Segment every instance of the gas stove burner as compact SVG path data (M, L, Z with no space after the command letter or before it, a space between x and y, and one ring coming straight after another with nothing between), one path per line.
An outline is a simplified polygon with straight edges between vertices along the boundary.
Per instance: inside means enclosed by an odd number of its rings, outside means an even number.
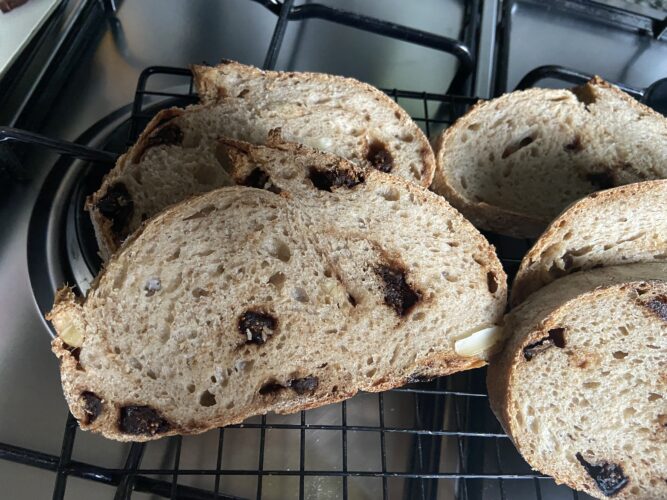
M32 213L28 233L28 265L32 289L37 305L43 316L52 308L56 290L66 284L84 295L103 266L89 214L84 209L86 198L100 187L104 176L113 166L67 158L63 156L58 160L45 180ZM75 142L119 154L126 151L133 138L159 110L174 106L182 107L193 101L185 97L167 99L145 108L139 117L131 115L132 105L127 105L112 113L98 122L80 136ZM49 323L45 322L52 336L53 332Z

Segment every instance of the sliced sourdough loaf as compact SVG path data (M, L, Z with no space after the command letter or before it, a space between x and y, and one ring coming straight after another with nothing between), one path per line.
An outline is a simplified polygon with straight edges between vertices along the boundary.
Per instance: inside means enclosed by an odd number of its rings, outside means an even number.
M516 237L537 237L549 222L569 204L592 192L630 183L667 177L667 119L599 78L595 78L585 85L568 90L536 89L513 92L479 104L438 137L436 144L436 171L432 189L445 197L478 227Z
M517 305L536 290L556 279L567 274L600 266L615 265L637 262L667 261L667 179L637 183L592 194L572 205L554 220L523 259L512 288L511 305Z
M435 165L434 155L424 134L401 107L381 91L353 79L324 74L263 71L234 62L227 62L215 67L193 66L193 72L202 103L182 109L175 108L162 111L150 122L133 147L120 158L99 189L87 201L102 256L107 259L125 238L145 220L170 205L193 195L205 192L230 183L213 154L217 138L224 136L258 144L264 143L270 130L280 126L286 139L339 155L361 166L367 166L405 178L426 187L430 185Z
M271 411L289 413L349 398L358 391L381 391L413 381L482 366L499 339L494 325L502 319L506 298L506 278L492 246L446 200L409 182L303 146L280 143L274 133L270 148L229 140L220 142L218 154L227 171L246 186L224 187L168 208L132 235L109 262L82 302L67 289L61 291L49 316L58 334L52 349L60 359L63 388L71 410L83 427L117 440L151 440L165 435L197 433Z
M492 408L519 451L532 467L596 498L667 499L667 280L667 263L652 263L601 268L566 276L537 291L505 318L504 332L511 335L503 351L491 360L487 381Z

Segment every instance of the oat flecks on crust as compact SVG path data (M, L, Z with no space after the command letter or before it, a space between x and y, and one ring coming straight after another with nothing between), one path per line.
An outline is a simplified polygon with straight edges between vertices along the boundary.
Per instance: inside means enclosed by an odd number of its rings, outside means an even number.
M123 441L150 440L169 435L197 433L271 411L293 412L342 400L360 391L381 391L407 383L485 365L480 356L457 356L453 344L472 329L500 322L506 299L506 278L490 244L445 200L406 181L375 170L368 170L326 153L287 143L266 147L223 141L230 151L231 172L245 178L250 169L262 168L266 176L263 188L225 187L170 207L138 230L110 261L81 306L69 299L56 305L50 316L60 335L69 312L76 311L86 333L77 360L56 338L53 350L63 355L61 374L69 406L84 428ZM379 265L401 262L402 280L420 293L420 299L402 308L402 316L386 301L383 278L375 271ZM328 189L319 189L309 176L312 167L334 178L353 178L361 182L332 182ZM494 287L489 287L488 271L495 273ZM145 288L159 279L160 287ZM405 247L403 240L419 242Z

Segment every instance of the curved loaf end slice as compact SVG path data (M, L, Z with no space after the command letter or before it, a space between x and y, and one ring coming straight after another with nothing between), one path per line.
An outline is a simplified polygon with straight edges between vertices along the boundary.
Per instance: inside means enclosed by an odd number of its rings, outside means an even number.
M284 140L299 143L343 157L361 166L372 168L401 177L424 187L430 186L435 168L435 157L426 136L405 110L386 94L372 86L355 79L322 73L266 71L232 61L225 61L214 67L196 65L192 67L195 87L203 102L214 106L227 105L241 105L253 111L252 126L265 137L270 130L280 126ZM220 133L226 136L251 142L257 141L238 135Z
M255 187L226 187L186 201L163 212L137 231L111 260L82 303L67 290L62 291L49 317L58 333L52 348L61 361L61 374L68 405L83 427L117 440L151 440L165 435L196 433L268 412L289 413L349 398L359 391L376 391L483 365L488 354L497 347L498 331L506 299L506 277L491 245L455 210L441 198L406 181L301 146L282 144L266 147L228 140L220 153L229 172Z
M445 197L479 228L517 237L536 237L553 218L571 203L592 192L630 183L667 177L667 143L663 140L667 130L667 119L597 77L585 85L571 90L555 89L533 89L508 93L496 99L480 103L439 136L436 142L436 170L432 189Z
M566 276L539 290L506 317L505 329L511 336L504 350L491 360L487 381L492 409L524 458L532 467L596 498L645 499L667 498L667 282L667 263L655 264L636 264L598 269Z
M554 220L523 259L512 288L512 305L516 306L536 290L558 278L571 273L602 266L641 262L667 261L667 179L633 184L592 194L572 205Z
M258 144L265 143L269 130L280 127L286 139L341 156L361 166L371 167L399 176L426 187L430 185L435 167L434 154L424 134L400 106L378 89L352 79L323 74L264 71L230 61L215 67L193 66L195 82L202 103L182 109L175 108L161 111L148 125L132 148L120 158L99 189L87 202L102 255L106 259L118 248L123 239L133 232L141 223L170 205L192 196L229 184L214 154L217 138L223 136Z

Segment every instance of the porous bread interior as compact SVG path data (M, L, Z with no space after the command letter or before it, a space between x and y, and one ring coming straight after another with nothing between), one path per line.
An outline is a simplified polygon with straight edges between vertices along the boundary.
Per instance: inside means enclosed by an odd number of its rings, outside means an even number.
M667 415L667 320L645 305L655 298L667 300L667 282L634 280L667 279L667 264L655 264L633 264L594 270L562 278L535 293L506 318L506 328L512 332L512 337L500 358L492 363L489 379L492 402L500 417L521 453L533 467L597 498L606 498L575 456L578 452L591 464L607 463L620 465L630 483L613 498L655 499L667 496L667 446L665 439ZM527 361L522 349L546 338L551 330L564 328L565 347L552 346ZM497 380L506 380L502 388L492 387ZM497 395L504 392L506 400L499 400Z
M437 166L432 189L443 195L478 227L521 237L538 236L535 228L543 227L570 203L604 187L612 178L614 185L667 177L667 119L635 101L621 91L598 79L573 91L556 89L535 89L513 92L480 104L442 134L436 153Z
M621 187L593 194L569 207L549 227L523 259L512 289L512 304L517 305L534 291L564 275L603 265L607 266L638 262L667 261L667 180L656 180Z
M190 200L161 213L115 255L82 306L70 304L62 308L60 318L72 313L83 318L85 333L79 359L84 371L63 369L63 381L73 413L81 418L81 391L90 391L104 398L107 411L89 427L117 439L151 439L146 436L126 436L119 432L114 405L139 404L152 406L174 425L173 433L199 432L269 411L288 412L345 398L360 390L376 391L403 384L413 375L434 376L484 364L483 359L457 357L452 346L458 338L501 320L506 295L505 276L490 244L457 212L437 196L380 172L367 171L364 182L350 189L317 190L305 174L309 165L346 167L344 160L312 152L295 160L293 152L257 148L267 154L252 157L250 163L263 165L282 194L244 187L226 187ZM408 283L421 294L420 302L403 317L384 302L384 285L377 272L377 265L405 266ZM277 320L277 329L263 345L246 344L246 336L239 329L239 317L248 309L270 312ZM320 382L315 393L298 396L289 388L262 396L258 390L269 383L288 385L290 380L316 376ZM162 289L151 295L144 290L149 279L159 278ZM496 279L493 294L489 288L489 272Z
M391 154L393 166L391 173L425 186L430 184L433 174L435 159L424 134L402 109L377 89L351 79L311 73L296 73L264 72L237 63L224 65L225 75L217 68L199 68L199 81L207 81L210 87L223 94L224 98L207 100L205 91L201 90L205 104L192 105L169 122L168 126L178 126L184 136L181 145L159 145L143 150L150 133L142 135L136 145L122 158L93 198L90 206L103 197L109 188L119 181L126 186L134 203L134 212L128 225L130 232L134 231L141 223L170 205L192 196L230 183L214 154L215 142L222 136L260 144L266 143L269 130L280 127L284 139L336 154L364 166L370 165L368 158L369 148L379 145ZM117 246L108 238L99 238L104 256L108 257ZM92 217L98 227L102 226L103 215L93 209Z

